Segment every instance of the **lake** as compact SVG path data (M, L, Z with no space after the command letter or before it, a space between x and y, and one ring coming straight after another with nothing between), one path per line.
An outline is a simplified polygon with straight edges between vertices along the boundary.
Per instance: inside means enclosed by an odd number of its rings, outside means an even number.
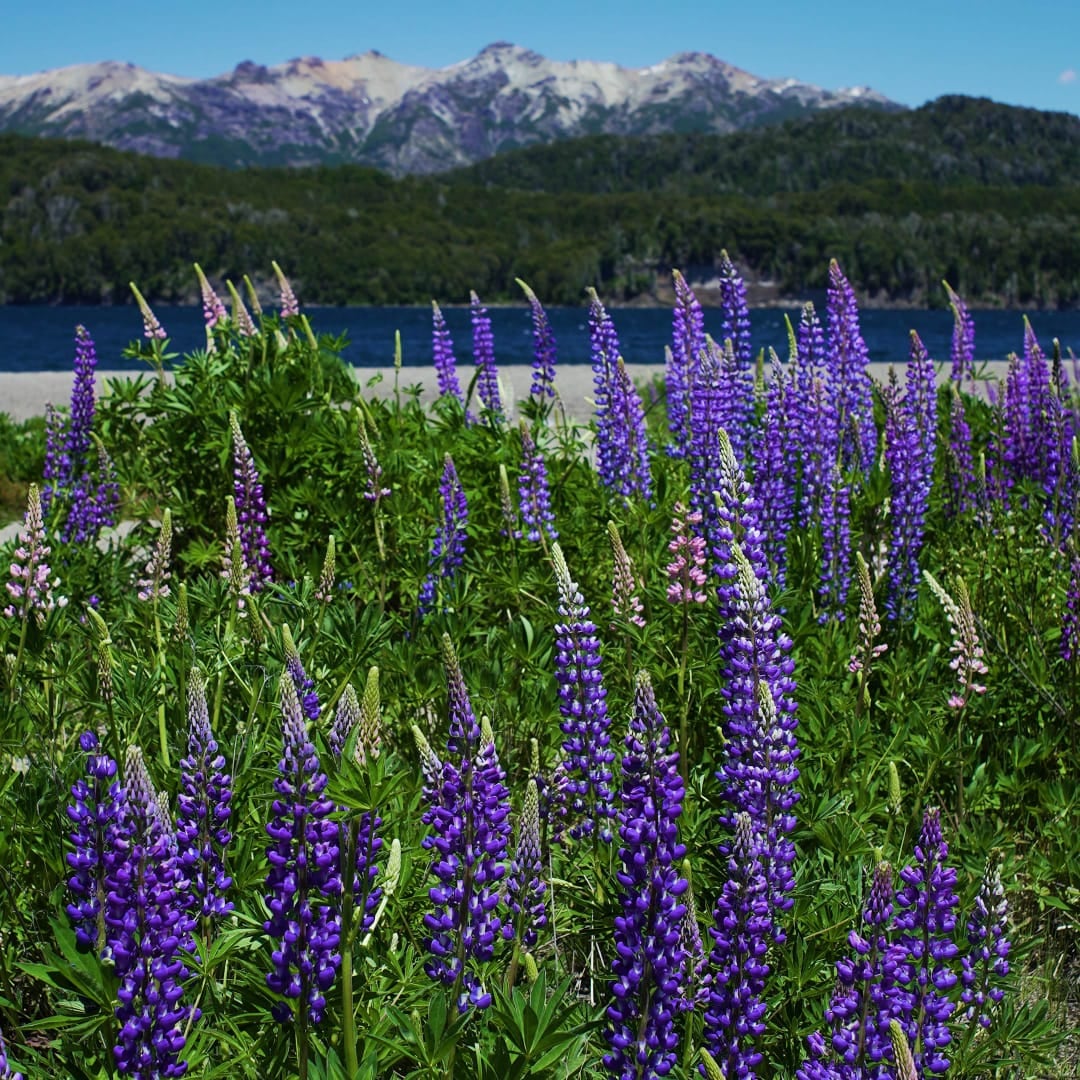
M144 365L121 358L124 347L142 334L142 325L136 307L0 306L0 371L66 371L72 366L74 326L84 324L96 342L101 368L136 369ZM348 308L306 308L315 331L348 335L345 359L359 368L391 365L395 330L401 330L405 366L425 366L431 364L431 311L426 307ZM935 360L949 361L953 317L949 311L869 309L861 313L861 324L872 361L901 364L907 360L909 331L916 328ZM630 363L663 364L664 346L671 338L671 311L664 309L614 309L610 312L619 333L625 359ZM1023 347L1022 311L976 311L976 351L980 360L999 360ZM529 364L532 358L531 320L528 308L491 308L497 360L504 364ZM586 307L547 309L559 347L560 364L588 364L590 360ZM171 349L183 353L202 347L205 341L200 307L162 307L156 312L171 336ZM1080 354L1080 311L1033 312L1028 315L1045 351L1049 353L1053 337ZM751 314L755 349L770 346L786 357L785 313L797 324L799 309L755 309ZM468 307L443 308L459 362L471 360L471 334ZM705 309L706 331L719 337L721 317L717 309Z

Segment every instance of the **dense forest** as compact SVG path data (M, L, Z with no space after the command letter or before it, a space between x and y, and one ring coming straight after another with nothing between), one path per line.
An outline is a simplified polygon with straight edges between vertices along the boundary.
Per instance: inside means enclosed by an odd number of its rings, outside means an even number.
M892 114L854 108L733 136L594 137L519 151L457 173L398 180L358 166L233 171L118 152L91 144L0 135L0 302L126 302L131 279L154 301L192 301L190 263L197 260L214 277L263 273L274 258L288 269L304 302L375 304L465 300L471 287L488 300L521 298L514 278L524 278L547 303L577 303L590 284L615 301L648 300L673 265L704 281L725 247L745 274L758 300L798 296L824 285L829 257L836 256L871 301L936 303L944 276L973 303L1072 306L1080 303L1080 118L948 97L920 110Z

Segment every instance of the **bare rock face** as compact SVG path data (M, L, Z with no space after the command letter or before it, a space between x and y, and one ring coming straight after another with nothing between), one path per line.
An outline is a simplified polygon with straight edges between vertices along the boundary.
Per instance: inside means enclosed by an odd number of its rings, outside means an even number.
M500 41L471 59L437 70L401 64L373 51L336 61L304 56L271 68L245 59L232 72L203 81L161 74L114 61L82 65L25 76L0 76L0 131L88 139L149 154L228 165L301 165L348 162L372 165L396 174L435 172L481 160L508 149L587 134L646 134L693 131L723 133L853 102L887 108L893 104L867 87L828 91L791 79L763 80L705 53L685 52L646 68L632 69L605 62L549 60L525 49Z

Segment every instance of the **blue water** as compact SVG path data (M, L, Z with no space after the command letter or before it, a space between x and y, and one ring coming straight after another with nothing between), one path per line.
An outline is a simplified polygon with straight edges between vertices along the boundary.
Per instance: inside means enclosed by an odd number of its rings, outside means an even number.
M82 322L96 342L101 368L138 370L140 362L123 360L122 351L143 329L135 307L0 306L0 371L67 371L72 364L74 327ZM392 364L394 331L401 330L405 366L421 366L431 364L431 315L429 307L389 308L310 308L307 313L316 332L345 333L349 341L343 356L356 367L374 367ZM934 359L948 362L953 318L948 311L872 309L862 312L861 323L872 361L901 364L906 361L910 330L916 328ZM662 364L664 345L671 340L671 313L663 309L612 309L626 362ZM980 360L1001 359L1022 348L1023 329L1021 312L975 311L977 354ZM527 308L491 309L497 360L503 364L532 362L531 318ZM578 364L590 362L586 308L548 308L549 319L558 342L560 363ZM159 317L171 336L171 348L182 354L205 345L200 308L158 308ZM1029 318L1047 354L1053 337L1080 354L1080 311L1029 313ZM783 309L755 309L751 314L755 349L771 346L786 358L787 342ZM459 360L469 361L471 334L468 308L443 308ZM720 337L720 315L717 310L705 310L706 331ZM798 310L786 312L797 323Z

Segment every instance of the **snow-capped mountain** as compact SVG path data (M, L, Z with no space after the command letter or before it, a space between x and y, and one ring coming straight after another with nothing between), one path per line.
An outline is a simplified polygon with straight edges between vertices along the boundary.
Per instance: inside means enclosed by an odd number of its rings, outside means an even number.
M885 97L865 87L828 91L792 79L770 80L756 77L703 52L681 53L653 66L635 69L597 61L554 61L508 43L495 43L471 59L438 70L402 64L373 51L334 62L307 56L270 68L246 60L228 74L201 80L159 74L117 61L81 65L24 76L0 76L0 131L87 139L155 155L231 165L354 162L377 166L397 174L434 172L473 162L511 148L593 133L634 134L697 131L723 133L820 109L858 103L891 108Z

